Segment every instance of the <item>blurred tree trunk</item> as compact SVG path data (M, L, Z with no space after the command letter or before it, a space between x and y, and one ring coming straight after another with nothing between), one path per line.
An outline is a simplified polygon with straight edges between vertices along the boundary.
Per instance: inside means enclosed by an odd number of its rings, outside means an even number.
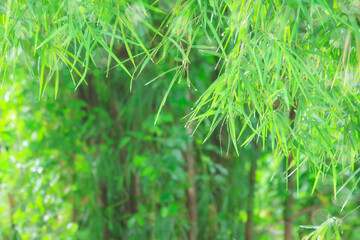
M194 141L190 140L189 141L186 152L182 152L186 162L186 171L188 175L188 183L190 187L186 190L187 202L186 204L188 211L190 223L190 229L187 233L189 240L197 240L197 231L198 233L197 224L198 219L197 212L197 193L195 179L196 172L195 169L195 159L193 155L194 151L193 142ZM188 99L190 102L192 97L189 89L186 94L187 101ZM191 135L192 131L191 125L187 129L188 134Z
M87 103L87 108L85 111L89 112L89 110L94 108L98 106L99 104L97 96L96 87L93 82L94 75L88 73L87 80L88 86L80 85L78 92L78 97L82 100ZM108 188L107 183L105 178L99 183L98 187L100 191L100 195L98 199L99 205L102 209L105 219L103 223L102 235L104 240L109 240L112 236L107 222L105 213L107 208L109 204L108 199ZM93 138L88 139L87 143L88 145L97 144L96 137L91 137ZM87 117L84 117L83 122L87 122Z
M123 212L127 215L131 215L137 212L137 203L136 198L137 192L136 177L134 173L129 173L130 175L129 180L125 175L123 183L124 187L125 192L126 190L127 195L127 199L124 204L125 206L125 212ZM127 164L127 149L128 148L124 147L121 150L120 163L121 163L123 167L123 172L128 171Z
M292 232L294 213L293 215L294 203L294 198L293 194L294 190L294 182L293 175L290 176L289 175L287 179L288 183L288 188L286 192L286 196L284 204L284 220L285 228L284 239L287 240L291 240L293 239ZM293 160L293 156L291 152L290 154L288 164L290 165ZM292 172L293 168L292 168L288 170L286 175L288 175Z
M107 220L106 215L105 213L108 206L108 190L106 182L102 182L100 185L100 189L101 195L100 195L102 207L103 207L103 213L105 216L105 220L106 218ZM108 227L108 221L106 220L103 223L103 238L104 240L108 240L111 239L111 235L110 230Z
M287 180L288 184L288 188L286 192L286 195L284 205L284 211L283 215L284 221L284 239L287 240L293 240L292 232L294 215L294 195L293 197L294 189L294 179L293 175L289 175L294 171L295 167L287 168L292 164L293 160L293 155L291 150L288 158L288 162L285 161L285 167ZM296 108L292 107L290 111L289 118L291 122L291 128L294 128L294 121L296 114Z
M187 201L186 205L188 210L190 223L190 229L187 234L189 240L195 240L197 237L197 194L195 182L195 160L191 153L193 152L193 147L191 141L188 145L188 148L186 152L183 152L184 157L186 161L186 169L188 176L188 182L190 186L186 191Z
M249 192L247 202L247 220L245 228L245 240L252 240L253 238L253 218L254 202L255 196L254 198L255 192L255 185L256 167L257 167L256 163L258 156L258 144L254 142L255 148L255 156L252 158L251 163L249 175Z
M15 225L13 217L13 215L15 207L15 202L13 193L8 193L8 197L9 209L10 222L12 230L15 231Z
M126 194L126 196L121 196L121 201L125 198L125 200L122 206L116 207L116 211L117 211L119 215L125 215L129 216L137 212L137 198L139 186L138 186L135 173L130 172L128 178L125 173L129 173L128 163L129 159L128 154L128 149L126 145L120 149L119 157L118 161L120 166L121 172L123 172L123 190ZM118 104L119 100L115 94L111 94L111 99L110 99L108 109L110 115L114 122L113 128L116 130L111 133L111 138L112 138L118 141L125 137L124 123L119 115ZM121 220L121 224L124 229L126 228L126 218L123 220ZM113 89L119 89L119 86L112 86ZM127 99L123 99L123 104L126 104ZM111 93L111 87L109 87L109 92ZM121 91L126 91L126 89L121 89ZM114 201L120 201L120 199L118 199Z

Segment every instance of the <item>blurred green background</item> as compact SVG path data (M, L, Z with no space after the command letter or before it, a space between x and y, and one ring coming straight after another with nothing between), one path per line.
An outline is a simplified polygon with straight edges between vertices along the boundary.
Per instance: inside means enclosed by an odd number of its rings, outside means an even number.
M113 40L112 51L130 72L142 72L131 80L127 74L99 43L91 46L91 57L86 66L86 77L75 76L65 63L56 65L58 77L41 80L40 75L51 75L52 54L57 42L65 39L50 40L48 47L31 54L36 36L25 32L23 42L11 48L1 46L4 53L0 101L0 239L96 239L127 239L131 240L154 239L163 240L174 239L248 239L284 239L284 202L289 193L285 165L274 160L271 146L264 145L255 139L236 153L226 127L219 125L204 143L213 120L206 118L194 133L195 124L185 128L186 118L198 98L217 78L220 70L214 68L222 58L214 50L217 44L215 39L210 39L203 33L197 33L193 50L188 56L190 63L190 72L167 71L181 62L179 48L165 46L166 61L157 64L150 61L144 65L144 50L140 45L128 46L119 38L103 37L108 44ZM332 173L318 179L316 189L312 192L316 177L306 164L298 167L299 183L295 182L294 201L291 215L293 239L300 239L314 231L315 227L333 220L338 227L343 239L360 239L359 192L354 190L358 183L353 179L334 197ZM149 1L129 2L126 18L134 28L118 30L132 41L144 43L150 50L162 42L146 24L159 28L167 15L146 7L147 16L140 17L133 12L142 11L141 5ZM51 19L61 1L52 1L53 6L45 1L31 2L32 6L40 8ZM157 1L151 5L168 13L176 5L171 1ZM354 173L338 166L341 177L334 179L339 187ZM45 23L39 18L33 29L42 28ZM79 52L80 59L86 59L88 49ZM1 23L11 22L4 13ZM246 128L243 141L252 133ZM72 79L83 81L77 88ZM163 106L155 125L159 106ZM1 5L5 12L9 2ZM19 8L28 1L19 1ZM37 42L47 41L40 36ZM346 201L345 211L340 211ZM256 123L255 113L251 120ZM77 47L71 43L69 49ZM134 64L129 59L136 59Z

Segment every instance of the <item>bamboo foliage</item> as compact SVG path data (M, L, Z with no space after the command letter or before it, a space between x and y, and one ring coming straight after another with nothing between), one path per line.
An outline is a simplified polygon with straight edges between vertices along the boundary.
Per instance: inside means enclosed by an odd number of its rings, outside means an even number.
M212 122L209 131L209 137L215 128L225 123L235 149L239 146L245 146L255 138L272 145L274 154L275 166L278 166L281 160L288 157L292 150L295 159L294 163L298 167L306 163L319 176L329 171L333 173L335 194L337 188L336 183L337 173L336 168L340 163L344 167L357 161L359 145L358 131L359 116L356 110L359 103L357 47L359 27L354 21L357 16L358 9L354 4L343 2L335 2L331 5L324 1L301 2L295 1L235 1L203 2L199 1L197 6L200 23L208 35L212 34L217 48L219 75L212 85L200 96L188 118L188 124L201 124L204 119L211 118ZM293 130L288 116L291 107L297 109ZM252 135L242 138L244 129L251 129ZM207 18L210 14L212 21Z
M133 74L129 68L125 66L125 60L130 60L134 63L136 56L132 51L136 47L142 50L140 54L149 54L144 42L138 34L136 29L137 25L143 25L151 31L155 29L147 22L146 16L148 11L163 14L164 12L157 8L146 3L138 4L134 1L78 1L74 0L58 1L54 0L44 1L20 0L22 1L3 1L0 5L1 40L0 45L0 61L3 78L8 70L15 73L17 60L25 62L32 77L39 81L39 97L43 96L49 80L54 79L56 86L60 85L57 76L57 72L66 68L70 73L75 89L84 81L86 83L86 76L89 71L89 65L99 65L94 61L93 54L98 47L102 48L108 56L107 73L111 68L110 64L112 59L132 80ZM129 59L119 59L114 51L120 43L125 44ZM8 66L7 58L15 58L14 66Z
M186 20L179 37L186 35L184 28L193 33L193 29L200 30L195 33L210 36L209 42L217 47L192 43L195 49L215 56L219 59L214 69L219 71L219 75L213 83L198 99L188 117L187 126L195 125L194 129L198 128L206 118L212 121L209 129L206 141L217 127L221 128L225 124L235 150L250 143L253 139L272 146L274 159L274 169L277 169L284 158L288 161L290 155L295 159L287 165L287 169L295 168L297 184L299 190L299 168L305 164L316 176L313 192L321 176L332 173L334 197L357 173L351 174L342 187L336 186L340 168L353 169L359 158L359 114L357 110L359 106L359 42L360 38L358 21L359 7L354 2L339 1L263 1L189 1L185 4L196 5L191 9L197 13L188 20L189 13L179 14L178 18ZM184 69L190 64L180 48L179 55ZM323 236L328 228L322 228L310 236ZM295 109L294 120L287 118L291 109ZM244 136L246 128L251 131L250 135Z

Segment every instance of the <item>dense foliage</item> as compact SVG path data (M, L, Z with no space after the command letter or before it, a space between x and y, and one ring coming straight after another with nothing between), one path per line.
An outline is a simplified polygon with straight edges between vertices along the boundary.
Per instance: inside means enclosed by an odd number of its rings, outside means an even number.
M358 201L360 130L359 116L360 3L356 1L294 0L177 0L140 1L130 0L5 0L0 3L0 73L1 79L0 102L0 239L282 239L356 239L360 238Z

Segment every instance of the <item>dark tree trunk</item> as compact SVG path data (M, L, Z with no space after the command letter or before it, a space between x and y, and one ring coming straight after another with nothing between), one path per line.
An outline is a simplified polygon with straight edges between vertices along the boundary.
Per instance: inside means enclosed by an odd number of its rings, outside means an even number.
M293 155L291 150L290 148L290 152L287 163L285 162L286 173L288 185L288 190L287 188L286 195L284 205L284 211L283 215L284 223L284 239L287 240L293 240L292 232L294 215L294 195L293 197L294 189L294 179L293 175L289 175L294 171L294 167L288 168L292 163L293 161ZM289 118L291 122L291 127L293 130L294 126L294 121L296 114L296 108L292 107L290 111Z
M104 182L100 184L100 189L101 193L100 198L101 198L101 202L104 213L106 212L106 208L108 207L108 193L107 184ZM109 229L108 227L107 220L104 221L103 232L103 238L104 240L108 240L111 238L111 234Z
M293 217L294 199L293 195L294 189L294 182L293 175L289 176L288 177L287 179L288 183L288 187L284 204L284 220L285 228L284 239L287 240L293 240L292 232L293 222ZM291 152L290 154L288 164L290 165L293 160L293 156ZM287 170L287 175L290 175L288 174L294 169L290 168L292 169Z
M189 240L195 240L197 237L197 194L195 182L195 160L194 158L191 154L192 150L191 152L192 147L190 142L188 146L187 152L183 152L184 157L186 161L186 170L188 174L188 182L190 186L186 191L187 201L186 205L188 210L190 223L190 229L187 233L188 237Z
M98 106L99 104L97 96L96 88L93 82L94 75L88 73L87 78L88 87L83 84L79 86L78 93L78 97L82 100L87 103L87 112L94 108ZM108 188L106 179L103 179L98 185L100 192L99 200L98 204L101 206L105 220L103 223L102 236L104 240L108 240L112 238L110 230L108 226L108 222L106 214L106 210L109 205L108 192ZM88 145L97 144L97 138L90 138L87 142ZM83 122L87 122L87 117L84 117Z
M245 228L245 240L252 240L253 238L253 214L255 194L255 185L256 167L257 167L256 163L258 156L258 146L255 142L255 156L252 158L251 163L249 175L249 192L247 202L247 220Z
M123 174L123 194L124 192L126 197L122 196L116 201L121 201L125 198L123 205L116 207L116 211L117 211L119 215L125 215L129 216L137 212L137 198L139 186L138 188L137 184L136 175L133 173L129 173L129 177ZM112 94L112 98L109 103L108 110L109 113L114 122L113 128L116 130L112 132L110 134L111 138L119 140L123 138L125 134L124 124L121 118L119 118L118 100L117 97ZM126 173L128 166L128 150L127 146L123 146L120 150L119 156L118 160L121 172ZM125 230L127 219L125 218L121 220L121 225ZM126 102L126 98L124 101Z
M186 162L186 169L188 176L188 183L190 187L186 191L187 201L186 205L188 210L190 225L190 229L187 234L189 240L196 240L198 231L197 224L198 219L197 212L197 192L195 180L196 173L195 168L195 159L193 155L194 151L193 142L190 140L187 146L187 151L182 153ZM186 97L189 101L193 98L189 89L186 94ZM187 130L188 134L191 135L192 131L191 125Z

